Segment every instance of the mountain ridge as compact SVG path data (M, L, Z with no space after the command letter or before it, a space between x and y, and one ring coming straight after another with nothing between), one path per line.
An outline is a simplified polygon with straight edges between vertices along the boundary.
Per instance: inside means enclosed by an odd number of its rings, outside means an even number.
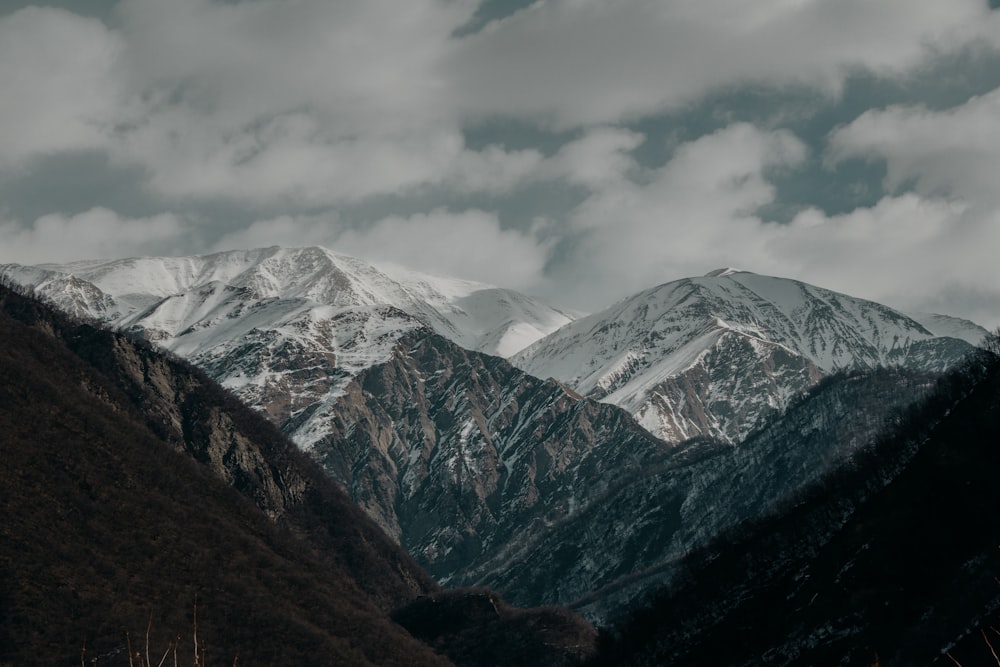
M637 594L633 582L665 580L672 561L733 521L752 518L774 498L760 498L744 507L727 497L743 490L705 491L698 479L756 478L777 496L791 492L862 445L851 429L816 428L811 420L833 425L859 411L885 416L923 393L922 377L956 362L973 347L963 340L937 336L916 321L883 306L792 281L731 270L652 288L603 312L563 326L524 352L550 345L590 361L591 389L567 379L541 380L498 357L465 348L393 304L376 304L338 274L326 275L327 251L307 249L301 273L288 263L297 252L263 248L254 255L282 259L236 281L234 267L182 295L128 297L151 302L131 320L131 331L181 353L267 416L323 466L368 514L440 580L452 584L494 586L518 605L589 600L585 609L594 619L611 616ZM792 430L810 445L797 454L816 458L814 467L750 438L837 370L844 359L863 371L891 361L900 373L895 393L880 394L875 377L855 397L820 403ZM99 287L76 277L20 267L13 273L34 278L35 291L53 290L82 309L106 304ZM302 297L342 289L341 308ZM609 399L639 387L637 405L617 406ZM666 419L675 429L664 438L649 433ZM731 516L705 519L714 505L732 508ZM123 273L107 282L123 293L122 277L135 267L116 265ZM782 462L787 479L775 480L768 463ZM877 409L858 403L875 394Z
M532 375L557 378L583 395L624 407L655 435L673 442L704 434L736 443L766 416L780 410L794 395L836 370L898 366L941 372L972 348L966 340L936 336L921 324L902 313L882 305L788 279L777 278L724 268L702 277L677 280L635 294L602 311L571 322L513 356L510 361ZM752 394L762 397L726 416L713 405ZM937 315L936 325L971 336L975 325ZM689 412L678 414L674 406L690 406Z
M574 665L593 648L594 629L567 611L513 609L491 591L444 591L368 518L311 459L299 450L268 421L212 382L202 371L131 336L71 321L36 301L0 286L0 432L5 464L0 470L0 504L6 513L0 529L0 660L24 665L61 664L97 657L101 664L131 664L125 631L134 630L133 647L145 626L156 651L190 634L193 622L217 664L235 655L255 665L449 665L494 665L500 657L499 647L509 646L523 664ZM441 617L423 622L424 645L390 618L409 624L405 611L417 603L449 606L463 621ZM485 595L494 602L492 615L472 615Z

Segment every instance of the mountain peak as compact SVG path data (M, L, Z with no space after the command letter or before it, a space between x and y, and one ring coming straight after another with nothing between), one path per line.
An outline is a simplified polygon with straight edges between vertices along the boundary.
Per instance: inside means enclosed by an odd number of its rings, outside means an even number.
M730 441L739 441L761 419L788 404L789 399L826 375L840 370L898 366L924 371L940 371L970 349L966 342L978 333L970 325L937 319L932 329L886 306L797 281L724 268L709 273L707 277L682 279L641 292L606 309L565 326L512 357L514 365L536 376L557 378L583 395L624 407L655 435L674 443L699 434Z
M704 277L721 277L728 276L733 274L742 272L742 270L736 268L728 267L722 267L724 268L719 268L706 273Z

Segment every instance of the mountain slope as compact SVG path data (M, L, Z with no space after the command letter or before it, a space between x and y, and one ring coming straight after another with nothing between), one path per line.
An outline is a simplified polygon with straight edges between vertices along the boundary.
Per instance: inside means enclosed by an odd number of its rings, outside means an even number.
M764 516L870 443L898 412L922 395L931 383L927 377L896 370L886 370L873 373L829 378L796 403L783 415L736 447L703 439L686 443L609 487L599 503L588 506L550 530L546 541L504 566L489 581L501 590L546 590L550 596L534 603L561 601L602 622L613 618L653 587L672 580L683 557L733 527Z
M195 257L87 261L41 267L0 266L0 276L28 288L66 312L121 329L134 331L198 365L252 406L265 411L280 424L291 415L297 416L295 429L289 432L299 445L307 449L327 433L327 414L351 378L362 370L388 360L400 336L427 327L468 348L507 354L566 323L570 318L522 294L481 284L391 269L391 275L360 260L336 254L322 248L281 249L276 247ZM297 418L306 410L310 419Z
M520 605L574 603L592 619L607 619L626 606L648 586L671 578L671 563L729 527L761 515L869 443L899 410L921 397L931 383L930 376L897 369L831 377L795 403L789 412L736 447L704 438L673 447L651 437L620 409L580 397L560 384L525 375L502 360L464 350L435 335L416 332L403 339L391 361L363 372L352 382L331 415L332 433L311 451L381 525L442 582L491 585Z
M276 473L273 478L222 481L213 464L201 465L148 426L166 415L139 413L114 381L82 360L59 339L63 336L107 361L130 348L128 341L86 328L71 328L25 299L0 291L0 428L3 456L0 502L5 514L0 533L0 660L20 664L66 664L79 659L81 640L102 664L124 664L125 628L140 634L152 614L154 645L162 651L178 632L191 636L193 603L199 603L198 631L216 659L230 660L235 655L256 664L322 665L338 659L353 664L446 664L388 620L386 610L433 588L433 584L336 491L288 448L285 463L269 457L246 471ZM194 457L211 456L212 439L192 434L185 442L199 448ZM211 411L242 439L240 424L224 411ZM283 513L282 522L270 521L254 500ZM242 450L228 451L233 458L261 451L251 438Z
M999 554L1000 532L990 518L1000 511L1000 489L994 479L1000 456L996 435L1000 428L1000 362L986 356L941 383L922 408L912 410L885 439L784 507L778 515L753 523L689 557L686 577L619 628L618 638L607 647L605 664L776 665L900 664L971 665L997 664L989 646L1000 618Z
M794 281L725 269L702 277L676 281L639 293L603 311L570 323L515 355L510 361L532 375L557 378L587 396L624 407L654 434L673 443L701 434L736 443L820 378L838 370L897 366L919 371L941 371L959 360L971 347L965 340L936 336L918 322L885 306Z
M350 384L331 414L331 435L314 446L313 454L337 478L343 480L351 495L440 580L470 583L489 582L491 570L504 560L517 560L527 544L545 541L551 526L597 502L609 487L669 452L664 444L652 437L620 409L581 398L555 382L538 380L512 367L502 359L465 350L434 334L417 331L403 338L391 361L363 372ZM526 591L504 590L519 603L531 599Z
M191 636L193 605L197 599L199 637L207 640L213 665L236 656L251 664L449 664L390 620L388 613L425 595L440 596L436 585L343 494L323 471L267 422L194 369L128 337L68 322L34 301L0 288L0 437L5 464L0 469L0 504L6 516L0 527L0 660L21 664L56 664L79 660L81 640L101 664L126 664L124 631L131 628L134 642L152 617L152 644L161 651L178 635ZM467 623L461 643L435 642L435 649L461 657L459 664L496 664L496 652L468 650L470 635L534 645L544 637L547 646L536 664L569 664L586 653L594 631L567 613L503 608L497 616Z

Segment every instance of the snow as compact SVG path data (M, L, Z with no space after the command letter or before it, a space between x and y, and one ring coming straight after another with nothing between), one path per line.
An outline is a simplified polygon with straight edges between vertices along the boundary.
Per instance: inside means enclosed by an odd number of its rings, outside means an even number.
M156 343L210 370L222 384L250 402L266 408L267 397L286 396L295 411L312 404L319 405L291 436L307 450L326 435L330 409L352 378L361 371L389 360L402 335L425 326L467 348L507 357L572 320L569 316L525 295L482 283L421 273L393 266L382 267L320 247L282 248L277 246L188 257L143 257L115 260L92 260L38 267L0 265L0 273L49 297L65 310L121 328L143 330Z
M723 267L725 268L716 269L705 274L705 277L717 277L728 276L733 274L739 272L739 269L732 268L728 267Z
M6 268L18 282L34 286L58 276L74 275L113 297L130 316L128 324L144 324L173 336L205 319L218 304L207 302L203 291L210 288L222 300L222 287L246 289L250 299L304 299L318 304L343 307L394 306L464 347L507 357L570 321L572 317L523 294L472 281L424 274L394 266L381 267L319 247L295 248L272 247L189 257L145 257L116 260L94 260L30 267Z
M910 317L919 323L936 336L956 338L977 346L989 334L988 330L968 320L944 315L917 312L919 313L907 313Z
M781 349L781 357L798 358L825 373L845 368L905 363L909 346L942 335L976 342L986 331L966 321L934 315L908 316L881 305L798 282L728 268L650 288L593 315L576 318L517 292L471 281L425 274L390 265L378 266L319 247L291 248L272 247L192 257L150 257L38 267L0 266L0 274L36 289L67 309L124 328L137 328L179 355L212 368L218 379L242 395L259 397L279 387L297 401L306 401L308 392L323 405L332 405L354 374L388 360L401 336L421 327L429 328L463 347L506 357L526 372L542 378L553 377L577 391L626 408L662 436L667 428L681 429L681 408L655 398L659 386L690 371L724 342L740 336L761 361ZM290 372L274 370L292 350L302 368L329 367L330 379L297 388ZM305 444L322 437L322 410L316 410L295 437ZM761 405L775 405L789 396L760 396ZM748 393L764 391L740 381L737 388ZM250 368L250 354L262 368ZM243 355L243 364L230 360Z
M744 337L761 360L780 348L788 358L800 358L826 374L847 367L868 367L904 363L908 355L899 353L914 344L944 334L968 341L979 336L982 330L973 324L933 315L918 321L885 306L792 280L765 276L729 268L714 271L706 276L671 282L639 293L599 312L570 323L512 356L510 361L523 370L538 377L554 377L580 392L627 409L655 433L664 436L666 427L681 417L661 400L655 407L655 389L668 379L680 377L720 344L724 334ZM777 401L778 397L761 396L764 403Z

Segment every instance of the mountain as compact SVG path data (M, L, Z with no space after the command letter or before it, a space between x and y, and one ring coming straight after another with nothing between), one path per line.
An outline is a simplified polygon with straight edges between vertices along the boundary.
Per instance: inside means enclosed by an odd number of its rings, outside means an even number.
M390 534L395 536L439 581L461 584L490 583L498 570L522 559L528 550L559 548L551 539L558 525L579 513L601 507L609 490L624 484L639 471L674 453L666 444L652 437L621 409L582 398L557 383L528 376L500 358L466 350L431 332L413 332L401 340L390 361L359 373L329 415L331 433L312 448L313 455ZM532 586L500 589L519 604L557 601L558 579Z
M573 603L595 620L612 618L650 586L672 580L678 559L733 525L756 518L866 445L894 414L927 391L929 376L972 348L963 340L935 336L911 319L890 309L789 281L738 273L683 281L649 291L604 313L564 326L515 358L556 349L551 358L594 379L623 346L639 351L620 374L621 390L648 384L647 398L675 411L679 429L669 443L652 435L625 410L611 403L610 383L581 395L588 385L538 379L497 356L463 347L431 326L432 318L387 302L399 282L321 250L263 250L199 258L86 262L54 268L6 267L7 274L73 312L94 315L159 343L199 365L292 436L373 519L439 581L452 585L490 585L518 605ZM884 361L896 370L844 375L837 368L871 369Z
M885 306L796 281L725 269L701 277L675 281L636 294L603 311L572 322L513 356L510 361L533 376L557 378L583 395L625 408L655 435L672 443L702 435L736 443L818 380L836 371L893 366L912 370L940 372L957 362L971 349L968 340L976 336L976 325L941 316L925 317L927 324L944 335L938 335L919 322Z
M536 604L560 601L603 624L614 619L653 588L673 580L684 557L728 530L772 513L816 480L855 456L933 385L931 377L893 368L873 372L832 376L793 403L786 412L736 446L701 438L673 447L670 453L646 464L607 489L599 503L591 504L547 531L545 540L506 564L490 577L491 584L502 590L543 590L549 597L531 600Z
M475 282L424 274L393 266L380 267L318 247L284 249L274 247L190 257L153 257L88 261L33 267L1 265L0 272L78 316L88 316L117 327L139 326L169 349L183 348L187 356L212 344L205 336L178 341L182 337L219 324L219 320L250 301L289 301L327 307L335 311L381 307L392 307L468 349L507 356L570 321L571 317L518 292Z
M955 338L966 341L973 345L978 345L989 336L989 332L984 328L968 320L931 313L911 313L906 314L936 336Z
M742 526L685 558L684 574L611 632L600 665L833 665L856 664L917 665L996 665L996 628L1000 627L1000 530L990 518L1000 511L1000 492L995 473L1000 461L1000 360L984 353L941 381L923 403L910 409L873 447L867 447L766 518Z
M28 288L66 312L119 329L134 331L207 370L216 380L279 422L309 409L313 420L299 420L291 436L306 449L326 434L326 415L349 380L361 370L388 360L398 339L409 331L427 327L465 347L493 354L509 354L571 320L568 316L519 293L473 282L431 276L394 268L383 271L363 261L316 247L293 249L271 248L192 257L138 258L28 267L17 265L0 265L0 276Z
M519 647L524 664L572 664L592 646L593 629L563 610L514 610L490 593L494 614L475 613L484 594L440 591L437 585L345 495L329 477L271 424L189 365L131 337L71 321L34 300L0 287L0 445L4 454L0 475L0 623L0 663L26 665L99 660L99 664L131 664L134 651L163 653L183 637L180 655L189 655L195 639L207 646L208 664L241 660L254 665L444 665L448 664L491 665L503 660L496 645ZM405 630L408 609L417 604L454 608L464 622L423 623L432 648Z

